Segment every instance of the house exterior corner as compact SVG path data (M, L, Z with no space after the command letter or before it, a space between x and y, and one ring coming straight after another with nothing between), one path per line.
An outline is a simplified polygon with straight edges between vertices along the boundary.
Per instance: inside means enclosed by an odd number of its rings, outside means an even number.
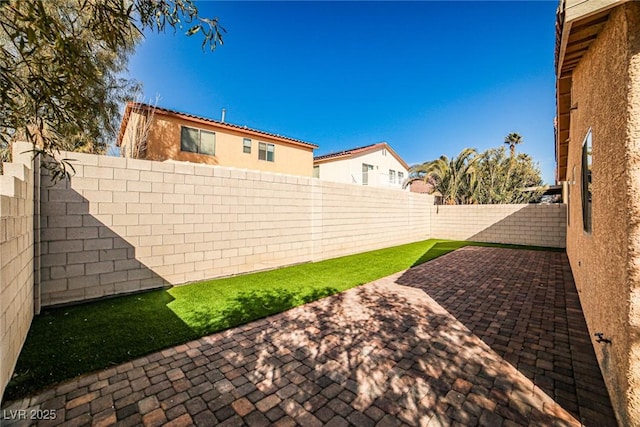
M620 425L640 425L640 36L640 4L636 2L606 2L590 0L586 2L565 1L560 4L565 10L558 38L559 45L557 92L558 123L556 131L557 178L568 183L567 218L567 253L594 348ZM595 333L601 333L612 343L598 342ZM592 40L585 46L585 38Z

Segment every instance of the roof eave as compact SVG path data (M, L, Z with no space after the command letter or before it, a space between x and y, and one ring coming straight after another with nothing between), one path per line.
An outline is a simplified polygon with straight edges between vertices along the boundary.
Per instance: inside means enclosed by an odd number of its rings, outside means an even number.
M406 162L385 142L382 142L369 146L357 149L349 150L345 150L344 154L337 154L329 157L319 158L314 158L314 165L324 163L351 158L384 148L408 171L410 169Z
M146 104L129 102L125 111L125 115L121 124L121 134L122 136L126 128L125 118L128 122L128 118L132 109L137 108L148 111L154 109L154 114L178 118L184 120L209 126L213 126L230 131L248 134L258 138L268 138L275 141L305 148L312 150L318 148L318 145L295 139L282 136L237 125L232 125L214 120L187 114L163 108L150 106ZM119 136L119 140L121 140L121 136Z
M571 94L572 72L588 49L595 36L591 35L587 41L574 41L573 51L569 48L571 36L579 33L579 31L594 27L596 35L599 31L598 25L602 25L607 21L609 10L630 0L562 0L558 9L557 17L556 46L556 130L555 134L556 178L558 182L567 180L569 132L571 117L571 110L577 107L572 105ZM571 60L567 62L566 58L569 53Z

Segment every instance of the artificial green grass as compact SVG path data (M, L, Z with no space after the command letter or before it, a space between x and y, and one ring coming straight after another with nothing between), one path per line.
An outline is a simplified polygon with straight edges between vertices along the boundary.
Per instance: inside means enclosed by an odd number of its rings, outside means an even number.
M50 384L95 370L105 368L174 345L180 344L204 335L249 322L377 279L425 262L461 247L469 245L551 250L544 248L429 239L425 241L312 263L304 264L267 271L220 279L60 308L50 309L35 317L16 367L15 374L5 393L5 399L11 400L25 395Z

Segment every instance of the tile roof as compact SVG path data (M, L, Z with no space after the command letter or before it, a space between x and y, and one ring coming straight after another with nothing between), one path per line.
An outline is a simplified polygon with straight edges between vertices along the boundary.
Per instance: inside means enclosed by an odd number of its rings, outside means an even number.
M244 131L266 136L283 141L305 146L313 149L318 148L318 145L277 134L233 124L212 119L196 115L181 112L174 110L163 108L142 103L129 102L126 107L119 134L117 145L120 145L128 119L132 109L137 108L143 110L155 109L155 112L158 113L180 117L188 120L199 121L213 124L217 126L229 129Z
M386 148L389 153L394 156L408 171L409 167L403 159L385 142L381 142L379 143L371 144L364 146L358 147L337 152L329 153L324 155L314 156L314 163L323 163L327 161L331 161L333 159L337 160L344 157L351 157L355 155L376 150L382 148Z
M383 143L376 144L371 144L364 146L354 148L336 152L329 153L324 155L314 156L314 160L318 160L348 155L355 154L360 153L358 152L364 151L377 145L382 145L380 146L386 145Z

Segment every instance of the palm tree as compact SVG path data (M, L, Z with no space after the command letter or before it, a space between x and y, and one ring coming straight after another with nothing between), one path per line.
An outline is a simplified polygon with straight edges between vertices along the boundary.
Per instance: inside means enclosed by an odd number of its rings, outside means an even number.
M515 149L516 145L518 145L524 142L522 136L519 134L514 132L509 134L505 137L504 143L509 145L510 151L510 156L512 159L515 155Z
M425 182L431 183L436 191L441 192L444 204L469 204L475 202L475 193L477 189L477 183L475 173L475 165L477 157L477 150L470 148L464 148L457 157L450 159L444 155L438 159L411 167L412 174L424 177Z

